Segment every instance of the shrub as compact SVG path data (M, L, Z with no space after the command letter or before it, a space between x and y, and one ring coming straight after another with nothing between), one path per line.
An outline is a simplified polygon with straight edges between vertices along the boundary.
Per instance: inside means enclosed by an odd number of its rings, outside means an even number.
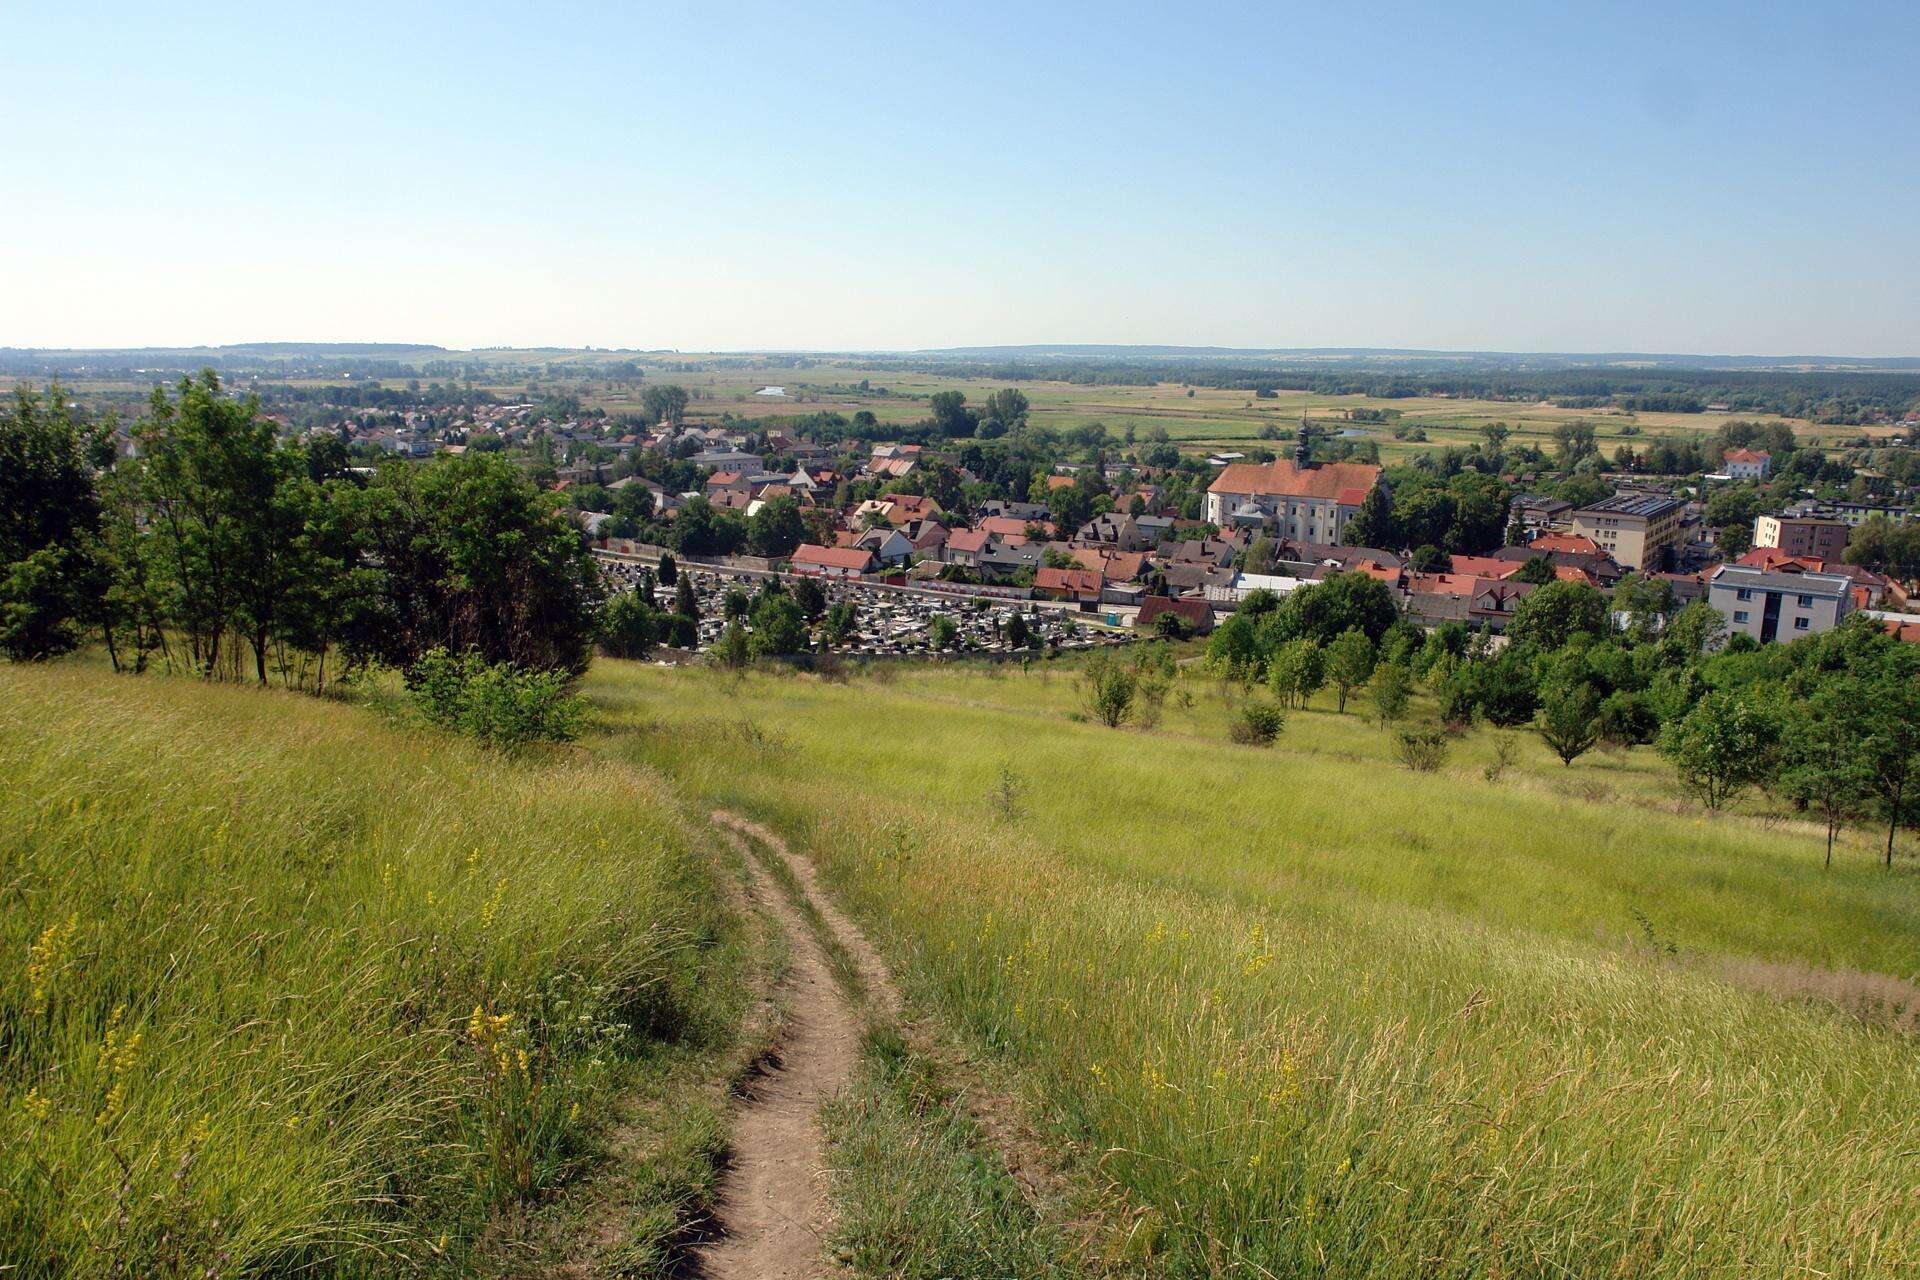
M1514 738L1508 734L1499 734L1494 737L1494 760L1483 769L1483 777L1490 783L1498 782L1507 770L1517 761L1518 747Z
M1138 689L1138 675L1131 667L1108 654L1101 653L1089 660L1080 677L1082 704L1089 715L1108 727L1117 728L1131 718Z
M1235 743L1268 748L1275 741L1284 727L1286 718L1285 712L1278 704L1262 700L1249 700L1242 708L1239 717L1230 725L1230 736Z
M1403 765L1412 771L1426 773L1437 772L1444 764L1451 749L1446 733L1436 730L1419 731L1401 731L1398 736L1398 754Z
M507 663L489 664L475 650L456 655L438 647L428 651L404 675L414 708L431 724L466 735L485 745L509 748L537 741L572 741L578 734L585 710L584 701L570 692L572 677L561 671L527 671Z

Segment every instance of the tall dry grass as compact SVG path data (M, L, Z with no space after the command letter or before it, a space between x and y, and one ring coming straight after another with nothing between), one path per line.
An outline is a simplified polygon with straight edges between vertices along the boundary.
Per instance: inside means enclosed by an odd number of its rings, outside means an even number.
M565 755L511 761L432 734L384 726L370 711L289 695L65 669L0 668L0 1255L10 1276L462 1273L494 1214L555 1187L591 1152L601 1101L655 1057L731 1033L724 923L670 794L653 778Z
M1914 885L1859 865L1825 880L1789 833L1556 794L1545 762L1526 757L1498 784L1471 767L1419 779L1352 752L1353 721L1296 715L1275 752L1069 723L1025 677L968 683L963 674L846 689L756 677L735 684L609 665L595 677L595 697L633 732L606 745L659 761L704 794L753 809L806 842L840 892L882 940L913 994L1015 1070L1042 1119L1091 1175L1112 1180L1139 1209L1132 1237L1166 1275L1507 1276L1910 1275L1920 1264L1920 1060L1912 1036L1829 1005L1727 982L1700 959L1895 960L1915 955ZM1683 940L1680 958L1638 940L1633 911ZM767 726L764 745L721 752L740 716ZM1018 805L994 807L996 780L1009 767L1022 778ZM1339 750L1318 750L1317 719Z

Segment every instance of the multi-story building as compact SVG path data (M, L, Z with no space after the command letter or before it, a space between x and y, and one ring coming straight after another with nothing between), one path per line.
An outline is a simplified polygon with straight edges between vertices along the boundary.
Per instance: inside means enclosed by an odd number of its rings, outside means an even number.
M1756 567L1728 564L1717 567L1708 580L1707 602L1726 619L1731 634L1748 634L1762 644L1796 639L1830 630L1852 611L1852 582L1844 575L1806 572L1794 573L1769 571Z
M1753 533L1753 545L1757 548L1777 549L1789 555L1804 556L1824 561L1838 562L1846 547L1850 533L1849 527L1841 520L1806 516L1783 515L1762 515L1756 518Z
M1771 459L1769 452L1738 448L1724 452L1723 457L1726 474L1736 480L1766 480L1770 477Z
M1623 567L1642 573L1665 570L1681 531L1686 505L1682 500L1663 494L1621 491L1602 501L1572 512L1571 533L1589 538Z
M1809 500L1794 504L1786 509L1785 515L1837 520L1849 527L1857 527L1876 516L1882 516L1896 523L1905 523L1913 514L1907 509L1879 504L1844 501L1831 503Z
M1357 463L1311 463L1302 447L1292 461L1277 460L1269 464L1230 463L1207 490L1206 520L1221 528L1237 526L1268 529L1295 541L1341 544L1346 526L1379 481L1381 467Z
M1573 505L1566 500L1537 494L1521 494L1512 499L1510 506L1510 520L1517 517L1529 539L1557 531L1563 527Z

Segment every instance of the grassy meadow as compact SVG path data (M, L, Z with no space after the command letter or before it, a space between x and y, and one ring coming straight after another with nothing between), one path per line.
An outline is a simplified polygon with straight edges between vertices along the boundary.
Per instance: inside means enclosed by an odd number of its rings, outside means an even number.
M732 1045L745 1005L746 942L718 903L702 838L660 779L570 751L513 760L384 720L373 710L292 695L163 679L132 680L70 665L0 670L0 1134L0 1271L9 1277L474 1274L513 1233L516 1216L595 1164L617 1097L704 1075ZM657 1183L632 1214L668 1231L681 1187Z
M1860 833L1825 875L1814 830L1752 812L1709 818L1681 800L1651 752L1590 756L1565 770L1529 736L1506 774L1490 781L1491 735L1473 734L1439 775L1411 775L1391 762L1385 734L1356 714L1296 710L1272 751L1226 743L1227 701L1203 682L1151 732L1106 730L1076 719L1070 672L917 667L846 683L599 663L589 680L607 753L660 766L701 798L757 814L803 842L888 954L916 1006L944 1018L1018 1089L1069 1162L1132 1206L1125 1247L1162 1275L1906 1275L1920 1264L1920 1063L1911 1034L1809 995L1896 988L1920 970L1920 884L1907 863L1890 875L1874 866L1871 833Z

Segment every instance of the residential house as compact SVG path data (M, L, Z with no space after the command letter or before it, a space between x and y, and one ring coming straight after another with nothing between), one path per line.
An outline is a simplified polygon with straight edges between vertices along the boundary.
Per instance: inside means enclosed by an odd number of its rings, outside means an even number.
M1765 481L1770 477L1771 459L1769 452L1738 448L1723 452L1725 474L1735 480L1746 480Z
M1098 603L1105 582L1102 574L1097 571L1078 568L1052 568L1044 565L1035 571L1034 586L1036 593L1055 599L1076 601L1085 604Z
M1172 598L1164 596L1147 596L1142 601L1135 623L1136 627L1143 630L1152 630L1157 619L1164 614L1171 614L1181 619L1189 633L1197 635L1210 635L1215 623L1214 610L1209 602L1200 598Z
M794 573L827 577L850 578L869 572L874 566L874 556L870 549L855 547L826 547L814 544L801 544L790 559L790 568Z
M1133 517L1119 512L1111 512L1095 518L1080 528L1073 537L1077 545L1097 545L1110 546L1122 551L1146 551L1154 545Z

